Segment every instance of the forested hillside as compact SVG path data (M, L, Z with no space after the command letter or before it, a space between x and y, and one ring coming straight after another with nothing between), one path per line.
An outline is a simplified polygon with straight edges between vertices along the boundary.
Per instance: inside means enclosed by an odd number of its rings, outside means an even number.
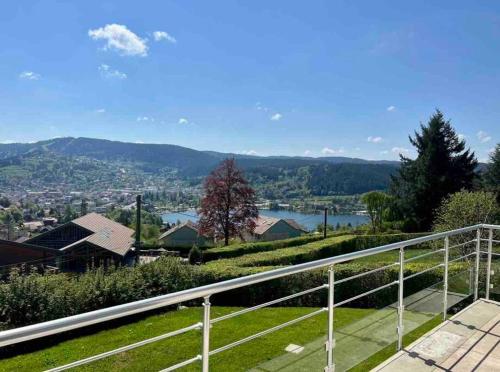
M262 197L272 199L301 197L315 195L321 196L363 193L370 190L387 188L391 176L398 168L398 162L373 162L359 159L336 157L317 158L297 157L263 157L195 150L173 145L139 144L84 138L60 138L29 144L0 144L0 187L11 187L16 186L33 187L43 185L61 184L76 185L78 189L97 186L143 186L145 180L160 187L162 183L174 180L186 181L192 185L199 185L208 173L225 157L235 157L239 166L244 170L253 185Z

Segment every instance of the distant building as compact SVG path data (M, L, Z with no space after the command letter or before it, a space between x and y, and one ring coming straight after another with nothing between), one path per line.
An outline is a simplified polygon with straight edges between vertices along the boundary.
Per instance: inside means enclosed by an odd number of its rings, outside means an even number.
M286 239L300 236L308 231L293 219L281 219L260 215L256 221L256 228L252 234L246 234L245 240L251 240L268 241Z
M90 213L85 215L37 236L26 240L25 243L38 246L55 249L63 253L63 255L59 257L58 266L67 270L81 270L90 264L98 265L111 262L118 263L130 263L133 255L131 249L134 243L134 230L120 224L96 213Z
M0 273L3 275L7 274L12 268L26 264L26 265L39 267L54 266L58 256L61 256L63 253L55 249L29 244L25 243L26 242L14 241L0 240Z
M168 247L177 248L189 248L196 244L199 247L208 247L213 246L213 240L209 237L200 234L198 228L194 223L190 221L186 221L170 229L164 233L159 237L159 241L163 244Z

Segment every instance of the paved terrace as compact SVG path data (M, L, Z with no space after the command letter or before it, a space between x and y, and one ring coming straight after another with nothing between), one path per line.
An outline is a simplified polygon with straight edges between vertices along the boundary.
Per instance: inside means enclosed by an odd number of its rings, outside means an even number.
M373 371L393 372L447 371L500 371L500 302L479 300L437 327L377 367Z

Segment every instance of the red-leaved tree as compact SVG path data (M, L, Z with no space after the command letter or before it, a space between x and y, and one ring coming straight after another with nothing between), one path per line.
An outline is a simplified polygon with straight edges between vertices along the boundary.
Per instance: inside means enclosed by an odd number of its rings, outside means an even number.
M255 192L249 185L242 172L237 167L234 159L225 159L206 179L204 185L204 196L201 202L201 207L198 212L200 216L199 225L200 233L205 234L209 234L218 239L224 239L224 244L228 245L230 236L241 236L245 232L253 232L255 228L255 220L258 216L258 210L255 204Z

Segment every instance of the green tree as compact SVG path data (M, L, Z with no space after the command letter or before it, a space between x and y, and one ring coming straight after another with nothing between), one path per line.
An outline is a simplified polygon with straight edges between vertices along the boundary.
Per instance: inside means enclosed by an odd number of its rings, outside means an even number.
M10 200L5 196L1 196L0 199L0 206L5 207L3 208L8 208L11 204Z
M499 209L493 193L481 191L474 192L466 191L462 191L451 195L445 199L440 207L437 211L434 223L433 230L438 232L451 230L483 223L490 224L499 222ZM468 242L475 238L475 231L467 234L460 234L451 238L450 245L458 245L461 256L468 254L474 249L475 244L468 244L460 245L459 244Z
M66 205L64 212L61 218L61 222L64 223L65 223L69 222L78 217L77 213L74 210L70 204Z
M438 209L436 215L433 230L438 231L444 231L456 229L481 223L490 224L497 222L498 214L498 208L495 201L495 195L490 192L478 191L474 192L466 191L462 191L453 194L446 198Z
M374 191L363 194L361 200L366 206L368 214L370 218L371 223L373 232L380 230L382 225L383 219L383 215L385 210L388 206L390 198L388 194L378 191Z
M432 225L436 210L441 204L444 198L451 194L464 189L472 189L477 161L473 152L466 148L465 141L459 138L450 123L438 109L429 120L427 125L422 124L420 133L415 132L415 136L409 138L411 143L417 150L418 157L414 160L401 155L401 166L398 174L392 177L391 188L391 193L394 197L394 205L398 212L400 218L405 220L407 230L427 231Z
M195 244L194 244L192 248L190 250L188 256L189 263L193 265L196 264L198 264L202 262L202 252L199 247Z
M500 144L497 144L494 150L490 155L490 160L487 167L486 171L484 175L484 183L486 190L496 193L497 202L500 206Z

